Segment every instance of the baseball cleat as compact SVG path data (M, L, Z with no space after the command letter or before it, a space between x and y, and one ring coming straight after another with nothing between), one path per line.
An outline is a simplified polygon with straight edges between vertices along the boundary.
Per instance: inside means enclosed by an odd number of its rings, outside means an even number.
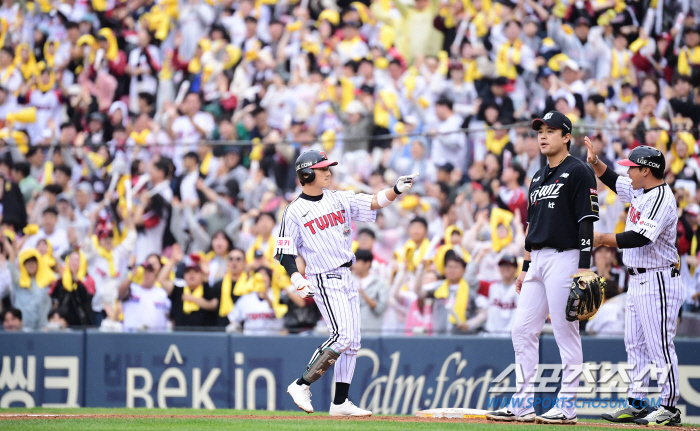
M311 396L310 387L306 385L298 385L295 380L293 383L288 386L287 392L292 396L293 400L298 407L302 410L308 413L313 413L314 411L311 402Z
M548 412L540 416L537 416L535 420L536 423L545 424L577 424L577 417L567 418L565 414L558 408L554 407Z
M680 411L676 410L675 413L668 410L663 407L661 407L643 418L639 418L634 421L636 424L652 426L681 426L681 418Z
M507 421L514 422L512 421L523 422L535 422L535 413L533 412L520 416L516 415L506 407L499 410L485 413L485 419L493 421Z
M637 418L643 418L648 415L648 408L638 409L630 405L626 407L619 407L613 411L609 413L602 414L601 418L612 422L621 423L630 423L634 422Z
M371 416L372 412L368 410L364 410L356 406L350 401L347 398L343 404L337 405L332 403L330 407L329 414L331 416L341 417L356 416L354 417L363 416Z

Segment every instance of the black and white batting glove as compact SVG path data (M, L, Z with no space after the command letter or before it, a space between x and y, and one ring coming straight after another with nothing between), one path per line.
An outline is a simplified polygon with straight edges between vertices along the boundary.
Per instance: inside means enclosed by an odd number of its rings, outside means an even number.
M411 189L413 185L413 179L419 175L419 173L415 173L408 175L399 177L393 189L396 194L401 194Z

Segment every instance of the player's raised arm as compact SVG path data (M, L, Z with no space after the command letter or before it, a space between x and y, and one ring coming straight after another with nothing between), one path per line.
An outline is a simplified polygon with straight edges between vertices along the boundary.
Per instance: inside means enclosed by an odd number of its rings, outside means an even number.
M631 183L628 178L622 177L613 170L609 168L606 164L599 159L592 146L591 140L587 136L583 139L587 148L587 161L593 169L596 176L612 191L617 194L622 202L629 203L631 198ZM621 179L621 183L617 182Z
M419 173L415 173L408 175L399 177L395 185L391 188L383 190L372 197L371 210L375 210L387 207L395 200L397 196L411 189L413 184L413 179L419 175Z

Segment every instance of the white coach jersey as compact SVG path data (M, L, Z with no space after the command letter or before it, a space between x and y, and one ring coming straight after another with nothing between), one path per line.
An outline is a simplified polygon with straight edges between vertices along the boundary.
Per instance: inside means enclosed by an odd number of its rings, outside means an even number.
M373 222L376 218L376 210L371 210L373 195L363 194L355 194L353 190L343 191L324 190L322 196L310 196L302 194L288 205L283 214L276 242L275 256L279 258L281 254L296 256L300 254L306 263L306 274L318 274L334 270L351 261L355 262L355 256L352 250L352 221Z
M666 268L677 263L678 256L675 244L677 233L677 225L678 219L676 202L673 193L666 183L648 190L633 190L631 180L627 177L619 176L616 183L616 190L619 197L622 202L631 204L624 231L636 231L652 241L644 247L623 249L623 262L626 267L651 269Z

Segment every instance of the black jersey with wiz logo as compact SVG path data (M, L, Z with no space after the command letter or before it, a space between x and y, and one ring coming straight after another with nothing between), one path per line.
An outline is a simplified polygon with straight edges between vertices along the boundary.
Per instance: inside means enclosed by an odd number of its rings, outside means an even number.
M579 233L579 222L585 218L592 217L597 221L599 211L596 180L592 169L583 162L569 155L558 166L551 168L547 165L540 169L532 179L529 191L528 221L529 229L526 239L526 248L532 248L579 249L578 239Z

